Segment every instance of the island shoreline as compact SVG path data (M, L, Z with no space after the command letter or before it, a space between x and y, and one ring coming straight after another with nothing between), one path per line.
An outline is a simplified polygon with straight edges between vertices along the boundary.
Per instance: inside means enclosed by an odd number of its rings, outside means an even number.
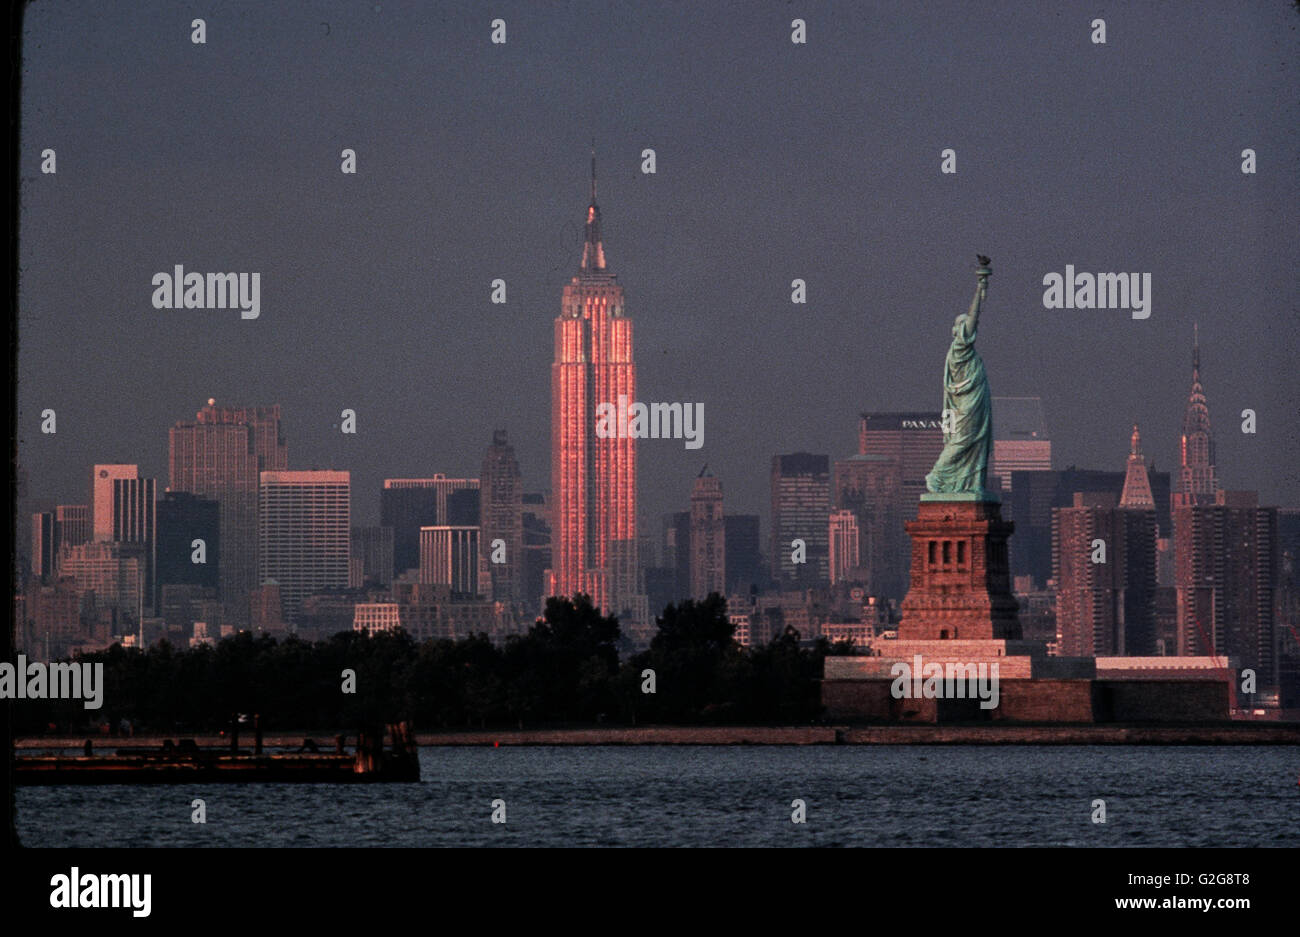
M1300 745L1300 723L1275 722L1208 725L925 725L747 726L586 728L416 731L415 740L420 747L513 746L718 746L741 745L795 746L824 745ZM150 733L126 737L74 735L20 737L13 740L16 751L81 747L88 737L99 751L152 747L169 738L194 738L200 748L229 748L229 739L216 734ZM332 747L335 733L275 731L266 733L263 744L268 748L297 749L310 737L319 748ZM355 732L344 734L349 746L355 741ZM240 738L244 746L252 742L251 735Z

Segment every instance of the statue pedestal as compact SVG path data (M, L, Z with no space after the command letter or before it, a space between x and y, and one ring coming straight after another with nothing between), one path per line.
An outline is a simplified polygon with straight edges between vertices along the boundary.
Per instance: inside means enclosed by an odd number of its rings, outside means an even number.
M1017 600L1011 590L1007 546L1014 524L1001 518L999 502L964 493L956 495L923 495L916 520L904 523L912 541L911 586L903 604L898 641L973 640L1020 640Z

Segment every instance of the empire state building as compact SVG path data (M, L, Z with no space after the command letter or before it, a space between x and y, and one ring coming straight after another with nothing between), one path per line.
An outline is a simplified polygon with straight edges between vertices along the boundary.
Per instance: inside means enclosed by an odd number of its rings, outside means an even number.
M647 623L646 599L639 587L637 529L636 439L628 437L600 438L596 432L596 406L636 400L632 322L625 309L623 288L608 269L601 234L601 217L596 198L595 154L580 270L563 290L561 313L554 322L554 358L552 368L552 485L554 505L550 594L566 596L585 592L605 614L618 614L624 633L634 637Z

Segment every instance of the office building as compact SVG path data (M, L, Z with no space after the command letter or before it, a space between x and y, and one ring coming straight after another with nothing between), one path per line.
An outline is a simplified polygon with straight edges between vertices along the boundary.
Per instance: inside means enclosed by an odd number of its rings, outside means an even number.
M506 430L495 430L492 443L485 455L480 476L481 488L481 506L478 524L481 531L481 545L490 580L483 592L493 600L515 604L523 599L524 534L522 478L513 447L508 443Z
M479 548L480 529L476 526L427 526L420 529L420 583L427 585L447 585L456 596L476 596L480 594L479 564L482 560Z
M831 506L829 460L827 456L801 452L773 457L771 468L772 538L771 555L773 577L785 588L812 588L829 583L828 520Z
M169 489L174 492L186 492L215 500L219 503L221 556L219 576L223 616L229 627L243 627L249 622L249 594L258 582L258 513L260 473L286 471L288 462L279 406L225 407L210 399L191 421L178 421L169 431Z
M707 473L707 467L705 473L695 479L690 501L690 596L698 600L703 600L713 593L726 596L726 534L723 510L723 490L720 480Z
M475 478L454 478L438 473L426 478L405 478L385 479L380 501L381 525L393 528L393 569L396 576L419 569L419 530L425 526L477 526L480 521L480 480Z
M284 471L261 473L258 512L259 573L260 585L274 584L279 586L284 620L291 628L295 627L304 597L320 591L347 588L349 576L351 518L350 501L350 473L346 471Z

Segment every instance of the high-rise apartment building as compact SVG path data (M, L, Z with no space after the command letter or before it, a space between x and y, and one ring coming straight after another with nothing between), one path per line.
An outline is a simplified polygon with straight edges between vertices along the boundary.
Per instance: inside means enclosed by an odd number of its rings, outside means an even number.
M1053 509L1053 574L1057 582L1057 653L1062 656L1151 656L1157 652L1155 511L1150 507L1120 507L1113 493L1101 493L1076 493L1072 507Z
M1011 493L1004 497L1004 516L1015 523L1015 532L1008 542L1011 571L1013 578L1030 577L1037 588L1044 588L1052 574L1052 554L1053 548L1052 509L1073 507L1075 493L1105 493L1121 499L1131 471L1070 468L1047 471L1014 471ZM1171 528L1170 499L1171 473L1156 471L1154 464L1145 464L1148 483L1155 505L1156 525L1163 538Z
M1279 637L1275 627L1275 597L1280 563L1277 508L1259 506L1256 492L1216 490L1214 504L1180 504L1174 508L1175 581L1179 655L1215 655L1231 658L1238 667L1255 671L1258 686L1277 685ZM1180 492L1191 496L1190 501L1201 497L1197 492Z

